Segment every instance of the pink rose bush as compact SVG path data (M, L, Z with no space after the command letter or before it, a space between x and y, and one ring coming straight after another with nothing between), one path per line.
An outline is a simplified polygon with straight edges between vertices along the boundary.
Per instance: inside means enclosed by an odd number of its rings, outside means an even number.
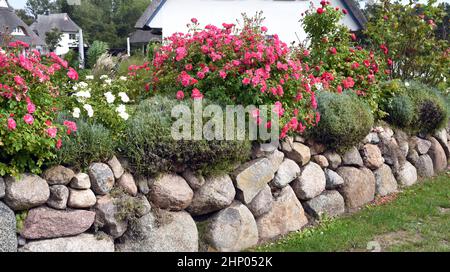
M266 105L275 107L273 114L278 114L280 118L281 137L286 136L290 132L302 132L308 127L315 126L320 118L316 111L315 96L315 90L325 80L312 75L309 67L300 61L291 58L292 54L287 44L281 41L277 35L267 38L267 28L260 25L262 20L255 18L244 18L244 27L238 28L232 24L224 24L220 27L208 25L203 29L199 28L198 22L195 18L191 20L189 33L177 33L168 38L166 42L155 52L151 80L147 88L149 92L165 93L179 100L190 98L195 99L207 98L225 105L234 104L245 105ZM267 127L273 125L256 116L255 120Z
M43 164L54 157L55 151L62 146L62 138L68 129L55 121L57 113L61 107L59 97L62 85L69 83L69 79L77 80L79 74L73 69L68 67L68 63L53 53L43 57L37 50L30 50L28 45L18 41L9 44L8 48L0 51L0 176L17 174L25 171L38 172ZM72 125L70 130L74 131L76 125ZM24 54L20 53L25 49L28 49Z
M297 52L297 58L309 64L312 69L314 76L322 78L323 84L323 88L328 91L341 93L345 91L353 93L366 101L371 108L373 113L378 117L382 117L386 114L379 109L379 103L391 97L387 94L379 87L379 83L389 78L392 63L388 57L389 48L385 45L381 46L379 50L369 51L358 45L356 35L350 32L348 28L339 22L345 16L349 16L346 10L332 7L328 1L322 1L319 10L312 7L309 11L305 13L302 19L306 32L310 41L310 45L307 49L308 54L304 54L304 49Z

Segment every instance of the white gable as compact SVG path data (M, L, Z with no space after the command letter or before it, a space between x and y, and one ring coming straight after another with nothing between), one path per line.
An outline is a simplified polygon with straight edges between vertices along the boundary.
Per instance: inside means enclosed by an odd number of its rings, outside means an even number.
M6 0L0 0L0 7L3 7L8 8L9 6Z
M236 23L236 19L242 19L241 13L246 13L250 16L254 15L259 11L263 11L263 15L266 19L264 24L269 30L268 34L278 34L281 40L288 43L300 40L304 40L306 36L299 22L302 13L309 9L311 1L297 0L201 0L165 0L148 24L152 28L163 28L163 37L167 37L176 32L187 32L186 24L190 22L191 18L197 18L199 22L202 26L209 24L220 26L224 23ZM359 30L359 25L349 13L343 20L343 23L353 30ZM345 7L340 0L331 0L331 5L343 8ZM312 0L315 7L320 7L320 0Z

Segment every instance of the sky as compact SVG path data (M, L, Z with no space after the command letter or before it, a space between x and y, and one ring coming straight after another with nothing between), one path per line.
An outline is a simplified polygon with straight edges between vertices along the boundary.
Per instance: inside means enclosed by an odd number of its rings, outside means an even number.
M9 0L10 5L17 9L20 9L25 7L25 4L27 0ZM437 2L450 2L450 0L440 0ZM407 0L403 0L405 1Z

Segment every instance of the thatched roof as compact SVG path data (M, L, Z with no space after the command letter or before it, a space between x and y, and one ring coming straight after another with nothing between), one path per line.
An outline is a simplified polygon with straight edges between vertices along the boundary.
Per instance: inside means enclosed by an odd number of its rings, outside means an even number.
M33 23L30 27L41 37L45 37L46 33L50 32L55 28L62 32L67 33L78 33L81 28L69 17L67 13L59 13L61 14L39 15L37 21Z
M139 30L141 29L137 30L130 35L130 43L134 44L141 43L148 44L148 43L153 41L157 42L161 42L162 40L162 35L160 35L152 33L152 31L148 30Z
M43 39L42 39L32 31L32 29L27 25L17 16L12 8L0 7L0 43L2 43L4 39L4 35L11 35L14 29L21 28L25 35L24 36L16 35L11 36L13 41L20 40L29 44L32 46L44 46L46 45Z

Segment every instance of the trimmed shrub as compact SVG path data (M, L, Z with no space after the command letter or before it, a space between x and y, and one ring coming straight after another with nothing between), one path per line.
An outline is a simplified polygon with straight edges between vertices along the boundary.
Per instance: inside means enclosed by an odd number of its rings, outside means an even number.
M116 147L116 143L113 139L113 136L111 132L101 124L90 124L84 121L77 121L78 129L75 136L64 140L61 148L57 154L57 159L53 162L56 164L61 164L66 165L80 169L87 167L90 163L103 161L103 162L111 158L115 153Z
M446 102L436 89L435 89L421 83L411 82L407 88L406 92L413 102L415 107L415 112L413 120L411 124L411 130L417 132L428 133L432 133L439 129L443 128L447 124L448 116L448 111Z
M321 119L317 127L311 129L311 135L320 142L324 143L329 147L344 150L349 148L360 142L370 131L374 122L373 116L368 106L354 95L345 94L340 94L325 92L321 92L318 96L318 109L321 115Z
M189 106L191 102L181 102L161 96L157 96L142 102L137 108L133 117L128 120L123 144L122 144L124 156L128 158L130 166L135 174L139 176L153 176L161 172L178 171L187 168L207 175L230 171L238 163L248 159L250 156L251 145L249 141L231 141L183 140L177 141L172 138L171 129L173 122L171 115L171 111L174 106L183 103Z
M414 104L410 97L404 95L400 95L393 98L388 105L386 110L389 115L386 120L393 125L402 128L409 128L411 125L414 118L414 114L415 110Z

